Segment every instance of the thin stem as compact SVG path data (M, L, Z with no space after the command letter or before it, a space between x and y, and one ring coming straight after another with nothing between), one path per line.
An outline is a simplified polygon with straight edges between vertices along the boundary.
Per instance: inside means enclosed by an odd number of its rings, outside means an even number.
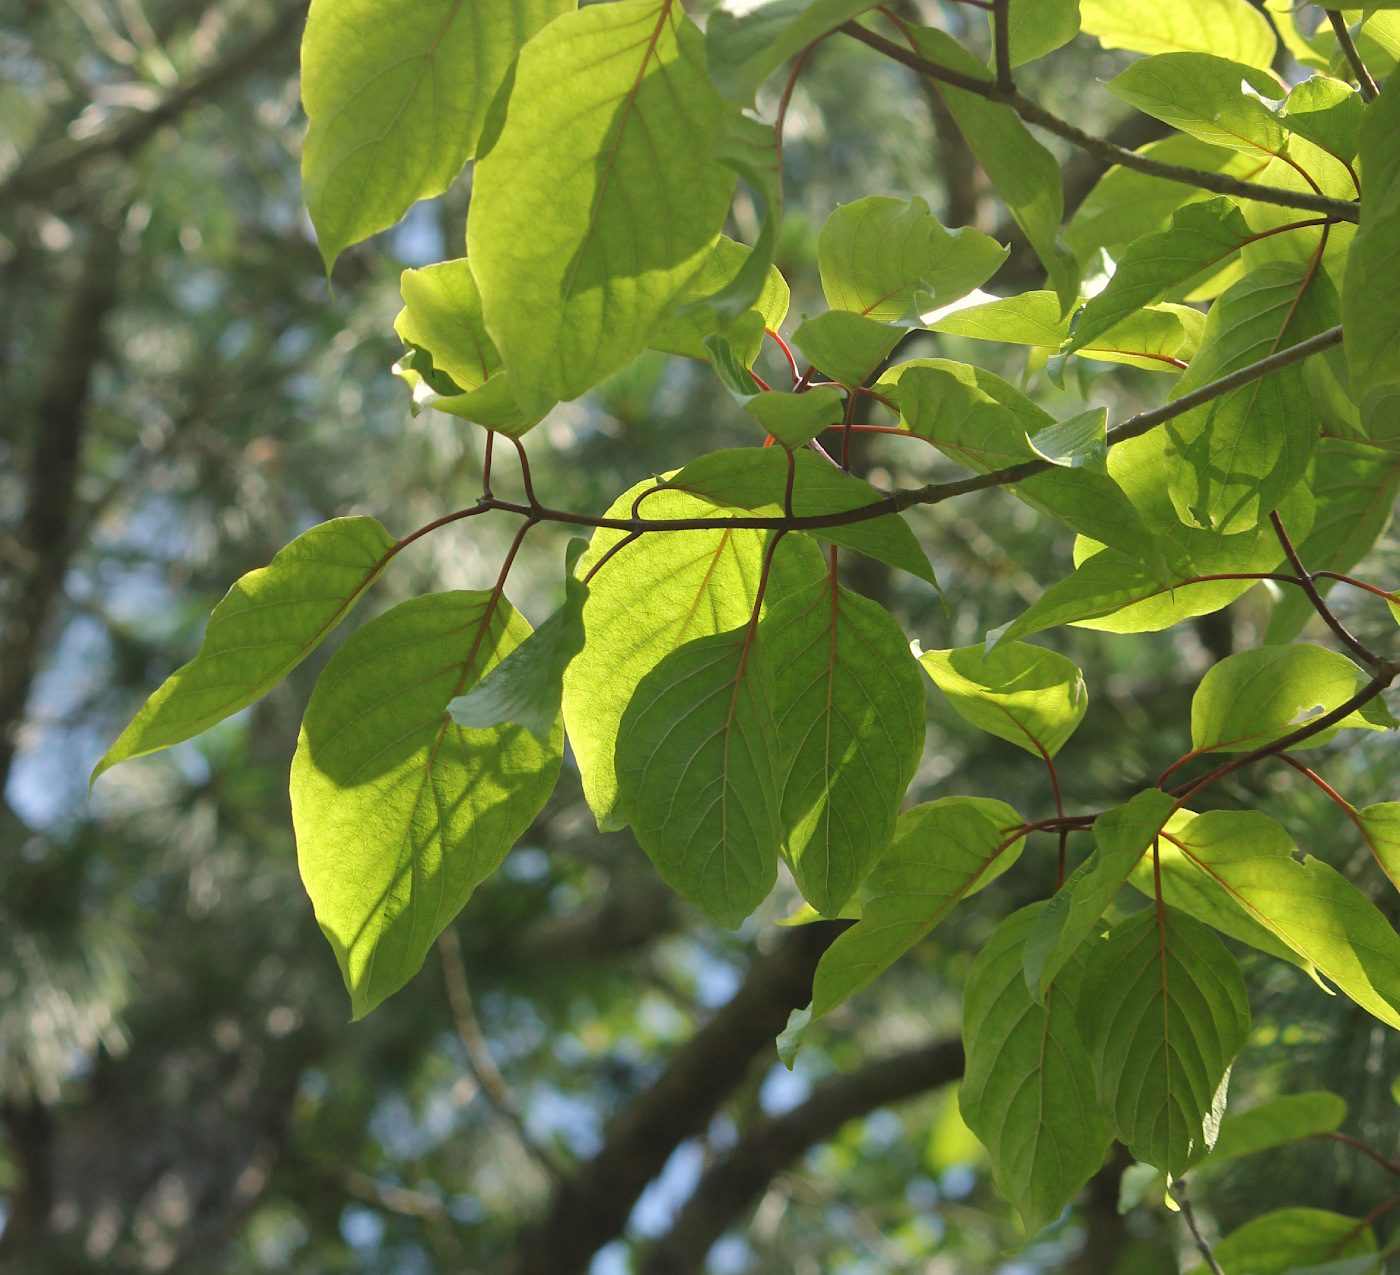
M795 481L795 455L793 449L787 444L779 441L786 455L787 465L787 471L784 498L784 514L789 519L793 517L793 497Z
M1298 577L1298 581L1312 605L1338 638L1373 671L1381 667L1384 661L1361 643L1340 621L1328 606L1314 584L1313 579L1304 566L1276 510L1270 513L1270 521L1288 560Z
M460 944L455 928L449 925L439 937L438 944L449 1006L457 1032L466 1052L468 1066L480 1090L494 1110L509 1124L524 1147L557 1183L564 1179L564 1169L554 1159L546 1147L538 1144L527 1130L519 1103L496 1066L475 1015Z
M1389 591L1347 575L1327 570L1318 570L1311 573L1314 579L1321 578L1328 578L1369 592L1392 602L1400 600L1400 596L1394 591Z
M530 468L528 458L522 440L518 438L512 438L520 460L522 475L527 501L531 511L539 510L543 508L534 493Z
M1325 11L1331 24L1339 45L1355 73L1363 100L1370 103L1378 94L1378 88L1364 62L1347 26L1344 16L1339 10L1329 9Z
M1285 753L1280 756L1281 760L1313 782L1341 808L1356 827L1381 872L1400 890L1400 879L1394 869L1388 865L1379 851L1374 838L1355 808L1340 795L1333 787L1307 766Z
M798 78L816 43L804 47L795 57L791 71L780 99L775 121L775 164L778 177L778 188L781 195L783 167L782 161L783 135L786 115Z
M811 381L816 372L815 365L811 365L802 375L794 387L794 393L800 393L805 392L810 386Z
M1313 192L1289 192L1236 178L1157 160L1087 133L1057 116L1017 91L1005 100L995 82L945 68L851 21L838 30L930 78L995 101L1004 101L1027 122L1046 129L1106 162L1222 194L1290 208L1297 208L1323 213L1342 221L1359 222L1359 206L1353 202L1326 197Z
M1388 1212L1400 1204L1400 1194L1389 1198L1356 1223L1347 1233L1340 1238L1327 1255L1326 1261L1330 1262L1339 1257L1359 1235Z
M843 431L841 445L841 469L849 473L850 463L850 442L854 419L854 412L857 399L857 395L853 393L848 395L842 426Z
M1178 1179L1172 1186L1172 1193L1178 1204L1183 1218L1200 1253L1213 1275L1225 1275L1197 1224L1192 1207L1187 1196L1185 1179Z
M793 352L788 344L778 332L772 329L765 329L766 334L770 337L779 345L789 364L795 387L801 379Z
M1010 0L993 0L992 16L997 90L1002 96L1011 97L1016 91L1012 71L1010 51L1010 29L1009 12Z
M487 429L486 434L486 442L483 462L482 485L482 497L490 498L493 494L491 487L491 475L494 445L496 435L495 431Z
M1322 1138L1337 1141L1352 1147L1362 1152L1393 1175L1400 1176L1400 1164L1386 1158L1381 1153L1355 1137L1338 1132L1329 1132L1310 1135L1316 1138Z
M641 533L633 532L623 537L604 553L602 557L595 563L585 575L583 583L588 584L607 562L620 551L640 538Z

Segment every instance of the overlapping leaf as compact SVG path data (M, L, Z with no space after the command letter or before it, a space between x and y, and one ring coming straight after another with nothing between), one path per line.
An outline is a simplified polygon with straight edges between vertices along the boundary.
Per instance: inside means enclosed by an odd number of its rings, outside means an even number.
M1247 992L1238 963L1212 932L1173 907L1146 908L1115 927L1106 939L1091 946L1079 995L1077 1018L1082 1038L1093 1062L1100 1099L1120 1138L1136 1156L1175 1178L1204 1156L1214 1145L1224 1107L1229 1066L1249 1035L1250 1017Z
M1324 1263L1376 1253L1377 1241L1371 1227L1362 1220L1324 1210L1306 1207L1291 1207L1257 1216L1213 1245L1213 1255L1226 1275L1285 1275L1315 1267L1325 1271ZM1204 1275L1208 1268L1203 1264L1194 1268L1191 1275Z
M318 682L305 714L291 774L292 809L302 878L342 971L358 1019L414 975L432 944L481 881L493 872L542 807L553 788L561 764L563 732L557 724L544 744L516 724L469 731L452 723L445 709L450 698L469 689L528 635L529 627L505 600L483 591L425 595L401 604L358 630L335 654Z
M198 656L166 679L95 767L93 780L119 761L141 756L189 739L259 699L310 654L351 609L384 567L396 542L374 518L356 517L333 520L311 528L278 552L269 565L242 576L212 612Z
M1271 67L1277 43L1267 19L1246 0L1174 0L1168 5L1155 0L1080 0L1082 31L1097 37L1105 48L1120 48L1148 54L1194 51L1212 54L1264 69Z
M953 797L919 805L900 816L893 843L869 878L861 920L833 943L820 960L814 981L812 1017L819 1018L862 989L949 914L953 907L1007 870L1019 856L1024 843L1023 820L1006 804L984 798Z
M1215 1166L1293 1142L1336 1131L1344 1121L1348 1109L1346 1101L1338 1095L1324 1090L1284 1095L1267 1100L1239 1114L1227 1114L1221 1124L1218 1139L1209 1157L1198 1167Z
M1012 66L1019 66L1043 56L1071 41L1080 31L1080 0L1010 0L1008 8L1009 45Z
M475 152L488 107L521 46L552 19L574 8L574 0L432 0L408 6L393 0L319 0L311 6L301 48L301 90L310 125L301 153L305 197L328 271L344 248L396 223L416 200L444 192Z
M803 322L793 334L793 342L819 370L849 389L862 385L884 361L897 344L906 334L906 329L877 321L864 315L844 310L831 310Z
M883 607L842 588L830 577L771 608L760 627L775 674L778 737L785 764L781 811L785 855L804 897L823 915L835 915L853 894L891 842L900 805L922 755L925 733L925 698L921 680L900 627Z
M844 414L843 400L839 391L830 386L816 386L800 394L773 392L762 392L746 399L744 406L772 436L789 448L800 447L827 428L841 422Z
M614 5L592 6L555 20L520 52L509 97L498 98L477 159L467 229L468 253L482 297L486 326L506 362L514 395L524 410L541 413L557 400L574 398L641 353L655 328L711 256L734 190L735 172L711 158L728 113L703 71L703 38L675 0L622 0Z
M967 1062L958 1097L963 1118L989 1152L997 1186L1019 1211L1027 1236L1058 1218L1066 1205L1100 1166L1114 1134L1098 1105L1092 1064L1080 1038L1074 1015L1082 974L1082 958L1068 961L1040 1004L1031 1000L1021 970L1021 950L1044 905L1034 903L1004 920L975 960L963 994L963 1036Z
M614 751L620 721L637 685L667 654L688 641L738 628L750 618L760 575L766 534L749 530L678 531L647 536L619 548L625 533L604 529L597 531L576 570L585 575L616 549L593 579L583 613L587 643L565 672L563 708L569 739L578 763L584 795L602 828L624 827L626 820L616 811L617 791ZM815 545L804 536L788 535L777 549L764 598L765 607L822 578L826 567ZM683 492L665 489L643 500L640 511L650 519L680 519L714 515L713 505ZM647 481L625 492L608 511L608 517L629 517L637 496L655 485Z

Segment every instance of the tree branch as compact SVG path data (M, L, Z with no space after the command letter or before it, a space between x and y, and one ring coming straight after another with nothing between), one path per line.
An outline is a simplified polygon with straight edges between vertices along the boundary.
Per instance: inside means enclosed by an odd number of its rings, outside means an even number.
M674 1054L662 1075L615 1118L606 1133L602 1150L555 1190L545 1217L521 1236L511 1275L572 1275L585 1269L591 1254L621 1234L639 1196L681 1142L703 1131L722 1101L743 1078L755 1058L770 1052L791 1011L810 1000L812 978L821 955L848 923L819 922L784 932L775 951L756 962L738 993Z
M1322 213L1342 221L1360 222L1359 204L1310 192L1292 192L1220 174L1155 160L1088 133L1060 118L1017 91L1004 95L995 82L952 70L931 61L851 21L839 28L842 32L929 78L1010 106L1025 122L1037 125L1109 163L1217 193L1288 208L1299 208Z
M997 94L1009 98L1017 94L1013 77L1010 50L1010 17L1009 12L1010 0L993 0L992 16Z
M1378 95L1378 88L1364 62L1347 26L1344 16L1339 10L1329 8L1326 12L1339 45L1356 75L1363 99L1368 103Z
M823 1084L806 1102L782 1116L763 1119L747 1130L732 1150L708 1170L666 1234L643 1258L638 1275L699 1275L711 1246L748 1211L775 1175L795 1162L808 1148L833 1136L846 1122L878 1108L957 1081L963 1073L964 1057L961 1041L947 1039L868 1064L857 1071Z
M279 16L268 29L218 63L174 86L152 110L128 112L95 134L78 142L66 139L51 144L29 155L0 186L0 206L19 200L41 200L74 179L88 162L105 154L128 158L161 127L172 122L192 107L216 95L259 68L295 33L305 16L305 0L284 0Z

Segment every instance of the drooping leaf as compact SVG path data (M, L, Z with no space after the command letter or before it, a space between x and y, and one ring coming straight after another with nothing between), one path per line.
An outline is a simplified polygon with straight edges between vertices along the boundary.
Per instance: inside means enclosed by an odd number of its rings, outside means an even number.
M829 306L885 322L896 322L909 314L919 292L929 292L937 305L945 305L969 293L992 276L1009 255L1009 249L968 226L950 233L930 214L926 202L919 198L905 201L883 196L870 196L839 207L827 219L818 238L818 259L824 292Z
M1214 1145L1224 1107L1229 1066L1249 1035L1250 1017L1247 991L1237 961L1211 931L1172 907L1146 908L1115 927L1105 940L1091 944L1078 999L1077 1022L1094 1066L1100 1099L1120 1138L1136 1156L1175 1178L1204 1156Z
M1341 707L1370 681L1353 661L1338 652L1305 643L1239 651L1210 667L1200 683L1192 700L1192 745L1194 751L1246 752L1281 739L1316 717ZM1299 747L1314 747L1331 739L1340 728L1386 729L1396 724L1377 696L1336 724L1304 740Z
M1063 655L1041 648L1014 642L1001 644L988 654L981 645L922 653L918 660L958 714L978 728L1010 742L1039 757L1053 757L1078 726L1088 708L1088 698L1081 671Z
M584 646L583 608L589 593L588 585L574 575L574 566L587 545L584 540L571 539L566 558L566 598L564 604L462 696L452 699L446 707L455 725L479 730L506 723L522 725L543 744L549 741L560 715L564 673L570 661Z
M1129 247L1107 288L1089 301L1079 316L1065 353L1078 351L1133 312L1161 300L1171 292L1186 293L1193 282L1219 270L1232 259L1252 233L1237 205L1229 199L1219 198L1185 205L1175 213L1170 231L1137 240Z
M1042 1005L1031 1000L1021 970L1021 950L1044 905L1035 903L1003 920L978 956L967 979L963 1001L963 1037L967 1062L958 1098L964 1120L988 1150L999 1191L1017 1208L1028 1237L1059 1217L1065 1206L1102 1164L1113 1134L1097 1103L1092 1065L1079 1036L1074 1014L1082 976L1082 957L1064 965Z
M868 879L861 921L838 937L818 964L813 990L813 1018L820 1018L864 987L946 917L954 906L992 881L1014 863L1024 846L1023 820L1006 804L984 798L950 797L914 807L899 818L894 841Z
M1246 0L1178 0L1166 5L1153 0L1080 0L1081 28L1085 33L1096 36L1106 49L1120 48L1148 54L1195 51L1243 62L1254 68L1270 68L1277 43L1266 18Z
M830 310L803 322L793 334L793 342L819 370L849 389L862 385L886 359L895 346L907 333L906 329L877 321L860 314L844 310Z
M711 453L682 468L668 482L721 509L744 511L760 517L781 517L788 470L786 454L775 448L760 449L744 448ZM811 529L814 536L850 548L907 571L936 586L933 570L907 523L895 513L849 524ZM811 451L796 451L793 512L797 518L816 517L864 507L883 499L882 494L868 484L836 469Z
M775 885L780 836L781 764L774 712L773 676L764 643L755 626L747 626L690 641L665 656L638 684L619 725L616 747L618 801L644 851L670 886L719 925L735 930Z
M1187 203L1211 199L1210 191L1117 165L1109 169L1076 210L1065 232L1066 240L1082 262L1088 262L1101 247L1117 260L1127 245L1143 236L1167 230L1174 212ZM1182 133L1140 147L1139 154L1167 163L1250 179L1266 165L1264 159L1252 159L1233 150L1212 146Z
M1182 521L1227 533L1245 531L1260 522L1304 476L1318 439L1319 421L1308 396L1300 364L1294 365L1223 395L1166 423L1168 463L1173 467L1168 491ZM1262 265L1228 289L1211 308L1198 354L1171 393L1176 398L1316 334L1336 323L1338 301L1325 272L1311 270L1303 263L1279 261Z
M1400 484L1400 455L1356 441L1324 437L1319 442L1310 483L1316 500L1316 516L1311 532L1301 541L1294 539L1301 559L1310 571L1326 570L1347 573L1363 559L1388 526ZM1291 641L1316 612L1301 589L1289 589L1277 602L1264 640L1270 644ZM1315 583L1324 596L1334 582L1319 578Z
M387 564L396 542L377 520L366 517L335 519L311 528L278 552L269 565L242 576L212 612L198 656L165 679L93 770L93 780L118 762L147 754L191 738L256 701L309 655L346 615Z
M778 0L748 10L739 17L720 7L711 16L706 29L706 54L710 76L724 96L741 106L752 106L758 88L784 61L838 27L874 6L873 0Z
M1211 811L1166 834L1211 880L1258 923L1310 962L1351 999L1382 1021L1400 1028L1400 936L1365 895L1332 867L1310 856L1300 863L1293 857L1294 843L1277 823L1257 811Z
M1215 1148L1199 1168L1214 1167L1239 1158L1333 1131L1339 1128L1347 1114L1347 1102L1341 1097L1325 1090L1277 1096L1238 1114L1228 1113L1222 1122Z
M744 406L773 437L790 448L800 447L828 427L841 423L844 413L843 398L838 390L828 386L817 386L800 394L773 392L762 392L746 400Z
M453 724L446 711L448 700L468 689L527 637L530 628L504 599L484 591L425 595L401 604L361 628L336 652L318 681L304 717L291 773L292 810L302 878L344 975L358 1019L411 978L440 932L452 920L477 885L495 870L547 800L560 770L563 734L557 725L546 744L515 724L470 731Z
M1360 227L1347 258L1342 315L1352 398L1360 405L1363 424L1370 430L1370 418L1378 413L1393 421L1400 413L1400 266L1394 247L1400 234L1400 86L1394 75L1388 78L1378 98L1366 108L1360 131L1359 161L1364 177Z
M903 427L929 440L951 458L981 473L1039 458L1031 439L1056 425L1055 419L1004 380L985 370L944 360L919 359L897 365L879 381L880 391L897 393ZM1150 570L1165 581L1168 568L1154 537L1116 481L1091 465L1074 468L1059 467L1026 479L1010 488L1017 496L1082 533L1112 544L1147 564Z
M626 820L616 808L615 744L622 716L639 682L669 653L688 641L741 627L749 619L757 593L766 533L744 529L671 532L649 535L619 548L623 533L600 528L576 569L585 576L611 551L617 550L593 578L583 612L587 643L565 672L563 707L568 736L579 767L584 796L602 829L625 827ZM804 536L787 535L776 551L764 599L765 608L823 577L826 567L816 546ZM664 489L642 501L639 513L654 520L705 517L714 513L712 504L682 492ZM644 482L623 493L608 511L609 518L629 518L636 498L656 484Z
M1146 307L1119 317L1112 325L1084 342L1074 351L1085 357L1163 372L1179 371L1197 352L1205 321L1197 311L1173 303ZM929 330L981 339L1058 349L1070 336L1070 319L1060 317L1057 298L1050 292L1032 292L963 309L926 323Z
M729 335L723 332L715 331L704 337L702 344L707 351L712 369L721 383L739 403L744 404L762 392L760 384L743 362Z
M752 256L751 249L722 235L710 255L680 296L677 313L666 319L650 338L651 348L694 359L707 360L710 356L703 339L715 331L718 320L715 310L697 304L720 293L737 278ZM770 264L761 292L752 310L742 313L730 323L726 333L738 358L746 366L751 366L758 355L765 329L777 331L786 317L790 296L788 287L780 272Z
M1122 100L1202 141L1265 160L1281 155L1285 148L1286 129L1276 112L1262 100L1283 97L1281 86L1267 71L1206 52L1176 52L1154 55L1133 63L1105 86ZM1241 85L1247 84L1254 92L1246 93Z
M513 399L500 356L485 329L479 292L466 259L459 259L416 270L404 270L400 281L405 307L395 320L395 330L411 352L394 368L411 386L415 408L430 406L518 438L541 419L522 411Z
M1009 43L1012 67L1019 66L1039 58L1072 41L1080 29L1080 0L1010 0L1008 11Z
M1063 312L1068 312L1078 294L1079 267L1059 232L1063 214L1063 189L1059 163L1035 138L1010 107L938 82L935 87L1004 203L1045 266ZM966 75L991 80L989 70L946 33L935 28L906 24L904 28L921 56Z
M1052 983L1098 927L1102 916L1158 834L1175 804L1174 798L1158 789L1145 789L1124 804L1101 815L1094 822L1095 851L1051 899L1028 936L1024 951L1024 982L1036 1003L1043 1003Z
M574 398L633 359L712 253L734 190L735 173L711 157L727 113L703 70L703 38L675 0L622 0L615 4L588 7L554 21L520 52L508 101L501 101L476 161L467 229L468 253L482 297L486 325L511 375L513 392L523 409L542 413L556 400Z
M1254 1218L1212 1246L1213 1254L1226 1275L1283 1275L1332 1261L1375 1253L1378 1245L1373 1231L1364 1221L1328 1211L1306 1207L1293 1207L1273 1211ZM1203 1263L1194 1268L1191 1275L1205 1275L1208 1268Z
M926 696L903 632L884 608L837 585L832 572L827 579L771 608L759 627L774 669L779 743L785 765L781 807L784 853L803 895L823 916L837 914L891 843L900 804L923 756Z
M475 152L489 105L522 45L554 18L574 8L574 0L434 0L408 6L393 0L319 0L311 6L301 48L301 92L310 127L301 151L304 195L328 271L344 248L396 223L415 201L444 192Z

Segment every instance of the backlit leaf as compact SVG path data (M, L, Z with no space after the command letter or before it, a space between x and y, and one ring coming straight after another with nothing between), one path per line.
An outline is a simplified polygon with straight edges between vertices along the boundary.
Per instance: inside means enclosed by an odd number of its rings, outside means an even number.
M396 542L376 520L367 517L335 519L311 528L278 552L269 565L242 576L212 612L198 656L165 679L94 769L93 780L118 762L150 753L191 738L256 701L309 655L347 614L384 567Z
M425 595L401 604L357 630L336 653L319 679L304 717L291 775L292 809L302 878L350 990L354 1016L359 1019L413 976L436 938L482 881L494 871L546 802L560 770L563 734L558 725L544 744L518 725L471 731L454 725L446 712L448 700L468 689L529 635L529 627L505 600L485 591Z
M830 310L802 323L793 334L793 343L819 370L849 389L862 385L884 361L907 332L905 328L889 325L847 310Z
M1043 56L1073 40L1080 30L1080 0L1010 0L1008 11L1009 43L1012 66L1019 66Z
M800 394L773 392L762 392L747 399L743 405L767 432L790 448L800 447L828 427L841 423L844 413L844 404L840 392L833 387L817 386Z
M1200 1167L1212 1167L1296 1141L1335 1131L1347 1117L1347 1102L1338 1095L1324 1090L1278 1096L1238 1114L1228 1113L1221 1124L1218 1138L1212 1153Z
M1267 20L1248 0L1174 0L1166 5L1156 0L1080 0L1081 24L1083 32L1098 37L1105 48L1120 48L1148 54L1199 51L1266 69L1270 68L1277 43Z

